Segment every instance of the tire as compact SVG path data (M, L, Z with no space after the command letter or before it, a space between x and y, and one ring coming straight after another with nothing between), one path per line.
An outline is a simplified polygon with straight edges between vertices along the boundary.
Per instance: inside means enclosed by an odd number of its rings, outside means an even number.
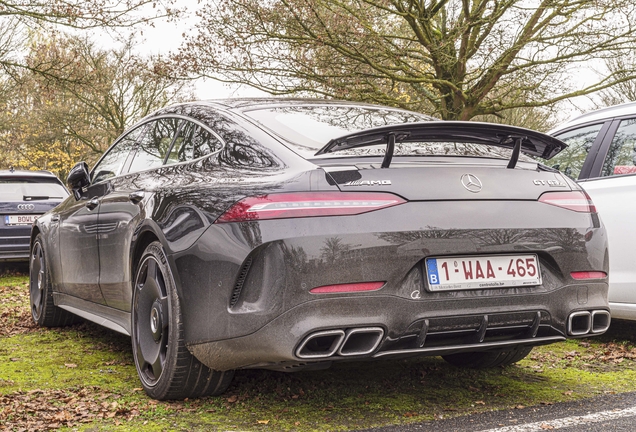
M477 369L492 368L500 366L506 366L517 362L523 359L532 351L532 347L517 347L502 351L495 351L473 352L453 354L442 356L444 360L453 365L459 367L472 368Z
M30 277L30 301L31 315L35 323L40 326L49 327L60 327L70 325L80 320L79 317L54 305L50 277L50 273L44 247L42 235L38 234L35 239L31 250L29 267Z
M132 346L136 368L143 387L148 396L158 400L174 400L219 395L228 389L235 371L215 371L202 364L189 352L185 344L182 314L173 276L161 244L156 241L147 246L136 268L132 304Z

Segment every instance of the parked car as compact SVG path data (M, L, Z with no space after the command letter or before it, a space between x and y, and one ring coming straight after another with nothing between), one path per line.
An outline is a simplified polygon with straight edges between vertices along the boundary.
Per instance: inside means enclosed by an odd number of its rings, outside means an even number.
M227 387L236 368L263 368L284 371L323 368L340 361L439 355L457 366L488 367L511 364L527 356L533 346L604 333L611 322L607 302L607 239L592 203L575 181L523 154L550 159L566 146L551 136L521 128L483 123L435 121L424 115L398 109L345 102L306 100L251 99L190 103L166 107L149 116L121 136L89 172L87 164L78 162L67 178L74 195L36 221L32 231L31 294L33 318L39 325L56 326L72 321L72 313L131 336L134 359L143 388L152 398L169 399L221 394Z
M0 171L0 262L29 261L31 224L41 215L63 201L69 194L62 182L53 173L46 171L25 171L9 169Z
M551 160L550 164L577 181L592 198L606 228L610 246L609 257L611 272L609 299L612 316L618 318L636 320L636 257L633 247L636 243L636 231L633 226L636 219L636 103L631 102L598 110L577 117L549 132L568 144L568 148Z

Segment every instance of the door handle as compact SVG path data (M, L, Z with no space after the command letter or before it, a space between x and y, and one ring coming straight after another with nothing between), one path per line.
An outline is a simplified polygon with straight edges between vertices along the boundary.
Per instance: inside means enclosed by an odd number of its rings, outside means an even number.
M58 222L60 220L60 216L57 214L55 214L51 216L51 222Z
M145 194L143 191L136 191L129 194L129 199L132 203L137 204L144 198Z
M95 209L99 204L99 200L96 198L94 198L90 200L84 205L90 210L91 210Z

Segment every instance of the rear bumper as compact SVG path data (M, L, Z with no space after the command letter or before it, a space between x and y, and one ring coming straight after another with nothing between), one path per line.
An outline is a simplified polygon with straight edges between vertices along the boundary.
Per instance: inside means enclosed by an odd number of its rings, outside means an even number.
M518 202L416 202L355 216L260 221L211 225L189 250L169 255L182 304L186 344L201 361L216 369L255 367L277 368L349 359L389 356L425 355L502 347L501 343L532 345L587 334L586 327L594 311L608 322L607 281L575 281L570 272L608 270L607 236L597 217L535 202ZM427 288L425 260L429 257L508 255L537 255L542 273L542 285L436 292ZM353 329L367 328L380 341L355 336L362 345L373 348L356 357L354 348L341 357L338 346L329 358L298 357L298 348L313 332L328 331L346 338ZM382 281L386 284L379 291L344 294L312 294L310 289L327 285ZM576 334L567 334L568 317L579 310ZM417 342L427 319L429 329L424 346ZM536 334L532 327L539 316Z
M555 291L528 295L462 299L455 298L435 301L412 300L382 295L359 297L352 296L315 300L295 307L279 316L252 334L219 341L189 344L188 348L201 361L213 369L224 370L243 368L265 368L279 370L292 370L337 361L438 355L547 344L573 337L593 336L605 332L605 328L574 335L568 327L569 316L573 313L600 311L608 318L607 297L607 283L566 286ZM346 336L357 329L370 329L367 340L362 336L355 341L355 347L346 348ZM340 333L344 336L340 341L327 338L307 350L307 342L314 334L327 335Z
M30 226L29 228L20 230L25 232L16 233L11 231L19 231L12 229L5 229L0 232L0 262L17 261L28 261L30 253L30 235L29 237ZM6 235L10 233L12 235Z

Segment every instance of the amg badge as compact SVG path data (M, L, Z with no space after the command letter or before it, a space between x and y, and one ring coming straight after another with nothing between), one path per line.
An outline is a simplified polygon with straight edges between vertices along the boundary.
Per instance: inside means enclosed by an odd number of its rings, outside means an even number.
M346 183L343 184L343 186L376 186L391 185L391 181L389 180L357 180L355 181L350 181Z

